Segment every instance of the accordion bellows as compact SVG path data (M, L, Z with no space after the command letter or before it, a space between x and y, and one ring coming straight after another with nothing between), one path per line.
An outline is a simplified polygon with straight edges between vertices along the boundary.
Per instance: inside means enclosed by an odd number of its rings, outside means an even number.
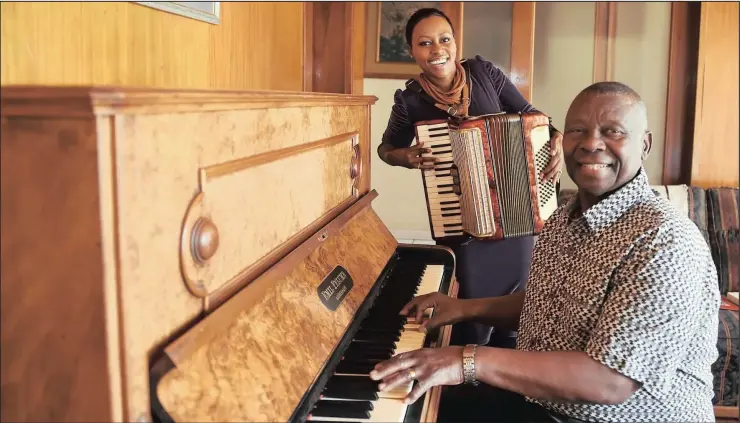
M422 171L432 236L436 240L468 234L480 239L501 239L539 234L546 220L557 208L555 183L540 181L539 175L550 160L549 118L541 113L487 115L460 121L450 120L425 121L416 124L417 139L433 151L424 155L436 157L438 161L434 168ZM451 169L456 169L459 176L459 191L454 190Z

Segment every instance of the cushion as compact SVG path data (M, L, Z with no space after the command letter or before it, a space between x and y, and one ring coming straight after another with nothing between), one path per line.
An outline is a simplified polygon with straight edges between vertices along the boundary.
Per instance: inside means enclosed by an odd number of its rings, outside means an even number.
M685 214L689 215L689 187L686 185L654 185L650 187L656 194L663 197Z
M717 360L712 366L712 373L714 376L714 389L715 395L712 402L716 406L724 406L737 407L739 404L738 398L739 394L738 387L740 383L740 374L739 370L740 358L740 349L738 345L740 342L740 327L738 314L738 310L731 310L723 309L719 311L719 325L717 346L719 355Z
M739 206L740 196L737 188L713 188L707 190L707 199L708 205L707 209L709 224L709 238L712 254L718 273L720 291L723 296L729 291L738 291L740 284L740 227Z

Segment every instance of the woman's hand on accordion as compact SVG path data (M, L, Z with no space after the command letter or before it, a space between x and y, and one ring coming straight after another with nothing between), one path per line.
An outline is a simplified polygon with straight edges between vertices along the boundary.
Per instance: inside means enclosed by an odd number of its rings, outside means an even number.
M419 324L419 330L424 331L445 325L457 323L465 319L465 308L462 300L447 296L438 292L434 292L426 295L418 296L405 305L399 314L415 318L413 322ZM433 309L433 313L430 318L425 311L431 308Z
M433 157L424 157L421 155L431 153L431 148L423 147L423 142L420 142L415 145L405 148L395 148L386 152L387 162L395 166L402 166L411 169L433 169L437 159Z
M562 144L563 136L559 131L555 131L550 140L551 149L550 156L550 160L540 175L542 181L552 181L553 183L557 183L560 177L563 160L563 155Z

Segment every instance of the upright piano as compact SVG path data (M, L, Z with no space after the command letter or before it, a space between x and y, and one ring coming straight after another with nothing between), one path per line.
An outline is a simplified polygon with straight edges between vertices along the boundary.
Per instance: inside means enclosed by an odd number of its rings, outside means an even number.
M435 388L409 407L400 400L411 387L381 394L367 375L376 362L407 350L448 345L450 328L421 333L398 312L412 297L435 290L456 296L453 253L442 247L398 244L371 206L378 193L370 187L370 110L374 97L306 93L189 91L79 87L6 86L2 88L1 183L2 421L222 421L334 421L435 422L441 389Z

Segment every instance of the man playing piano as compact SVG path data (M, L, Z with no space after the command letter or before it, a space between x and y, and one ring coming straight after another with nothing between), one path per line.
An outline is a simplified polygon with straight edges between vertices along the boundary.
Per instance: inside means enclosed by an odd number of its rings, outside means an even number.
M435 314L421 326L430 328L466 320L485 322L499 328L519 330L516 350L474 346L419 350L399 355L377 365L371 375L384 391L411 377L417 381L406 401L414 401L431 386L467 384L478 387L458 387L443 394L440 422L452 411L444 400L454 398L456 408L465 412L448 417L457 421L469 419L479 421L684 421L699 422L714 421L711 365L715 359L719 296L716 271L707 246L697 228L686 217L651 191L642 163L651 149L652 137L648 130L645 105L636 92L621 83L605 82L586 87L573 101L566 116L563 147L567 171L578 187L578 195L556 211L548 221L535 246L531 272L525 292L497 298L462 300L435 294L416 298L401 311L421 318L423 310L433 306ZM474 389L473 395L454 395L456 389Z
M416 79L418 90L410 88L396 91L391 115L378 150L379 157L388 164L413 169L433 169L433 158L421 156L431 151L421 143L411 146L414 136L414 124L420 121L449 118L451 112L456 116L478 116L502 112L513 113L536 111L501 70L479 56L462 62L456 61L457 53L455 31L448 17L438 9L424 8L415 12L408 20L405 33L409 51L422 71ZM443 244L452 249L457 259L456 276L460 286L459 298L476 298L505 295L523 289L530 266L534 236L525 236L496 241L478 240L469 236L447 239ZM487 344L492 328L479 324L464 324L455 328L452 342L456 344L472 343ZM559 179L562 164L561 133L552 129L551 159L540 177L555 181ZM470 87L466 85L470 77Z

